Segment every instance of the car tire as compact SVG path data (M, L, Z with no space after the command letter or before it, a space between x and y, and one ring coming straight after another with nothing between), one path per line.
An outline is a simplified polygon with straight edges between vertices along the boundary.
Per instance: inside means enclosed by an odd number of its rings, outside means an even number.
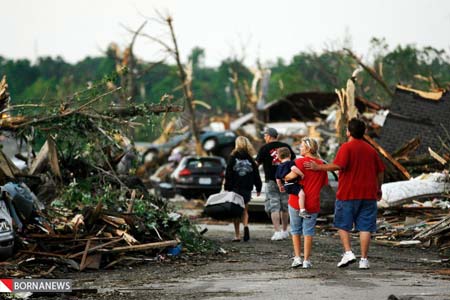
M12 257L14 253L15 243L16 242L12 241L12 245L8 246L8 247L1 250L0 253L0 261L6 260L11 257Z

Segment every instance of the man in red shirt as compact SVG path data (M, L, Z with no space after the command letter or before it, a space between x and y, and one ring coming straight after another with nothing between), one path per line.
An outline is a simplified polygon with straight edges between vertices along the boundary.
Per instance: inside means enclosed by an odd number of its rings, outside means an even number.
M363 140L366 128L365 123L358 119L354 118L349 121L347 131L348 142L344 143L337 152L334 163L319 165L313 162L309 162L305 163L305 168L314 170L329 171L339 170L338 189L336 196L335 213L334 225L337 229L345 252L341 260L337 265L339 267L345 267L356 261L356 257L352 251L350 241L350 231L354 228L358 231L360 236L361 258L359 265L359 269L367 269L370 267L367 259L371 236L371 232L376 232L377 205L376 200L381 199L381 185L383 181L383 173L385 168L376 151L368 143Z

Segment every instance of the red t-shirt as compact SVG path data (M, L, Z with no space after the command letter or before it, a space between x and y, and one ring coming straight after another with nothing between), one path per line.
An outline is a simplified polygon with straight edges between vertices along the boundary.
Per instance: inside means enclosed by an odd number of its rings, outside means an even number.
M376 151L366 141L359 139L354 139L343 144L338 151L333 164L340 166L338 185L338 190L336 196L338 200L377 200L378 183L377 174L383 172L385 168Z
M296 166L304 173L304 177L299 183L303 185L303 189L305 194L305 207L308 213L319 213L320 209L320 191L322 187L328 183L327 172L315 171L310 170L306 170L303 165L304 163L309 161L313 161L318 164L324 164L320 159L308 157L301 157L295 160ZM295 209L299 210L298 196L290 194L289 197L289 205Z

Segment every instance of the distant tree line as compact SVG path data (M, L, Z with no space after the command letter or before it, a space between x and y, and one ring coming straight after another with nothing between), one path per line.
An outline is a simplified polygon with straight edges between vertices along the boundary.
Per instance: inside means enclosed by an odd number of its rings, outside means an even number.
M61 57L41 57L33 64L28 59L12 60L0 56L0 76L6 75L13 104L32 103L55 103L117 71L115 58L112 51L107 51L103 56L86 58L75 64L66 63ZM430 47L419 48L414 45L399 46L390 50L384 39L373 38L368 55L362 58L363 62L373 68L383 79L392 91L398 83L419 89L450 88L450 60L448 52ZM311 91L333 92L337 88L344 87L347 80L359 65L345 50L332 50L319 53L311 52L301 52L294 56L289 63L280 58L264 67L272 69L268 97L269 101L280 98L289 93ZM232 72L238 73L239 80L251 83L252 75L248 67L236 58L227 58L216 68L204 66L202 62L206 54L202 48L194 48L186 59L192 62L193 76L193 83L192 87L195 98L211 105L213 113L234 112L236 106L233 91L234 87L230 79ZM172 94L176 101L182 98L176 66L166 63L147 62L138 59L134 70L127 70L136 74L136 103L159 103L165 94ZM389 105L391 98L367 72L362 72L357 85L357 95L383 105Z

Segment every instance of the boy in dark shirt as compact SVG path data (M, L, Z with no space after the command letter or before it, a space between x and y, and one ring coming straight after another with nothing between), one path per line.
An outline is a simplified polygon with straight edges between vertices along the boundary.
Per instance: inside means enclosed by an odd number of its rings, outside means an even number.
M291 154L288 148L284 147L278 149L278 156L281 162L277 167L276 176L276 181L281 193L282 192L285 191L286 193L291 194L298 195L299 201L299 205L300 209L299 216L305 218L309 218L312 216L307 213L305 207L305 194L302 186L298 182L298 178L289 181L285 181L284 178L286 175L292 171L302 178L304 177L304 174L295 166L295 162L290 159Z

